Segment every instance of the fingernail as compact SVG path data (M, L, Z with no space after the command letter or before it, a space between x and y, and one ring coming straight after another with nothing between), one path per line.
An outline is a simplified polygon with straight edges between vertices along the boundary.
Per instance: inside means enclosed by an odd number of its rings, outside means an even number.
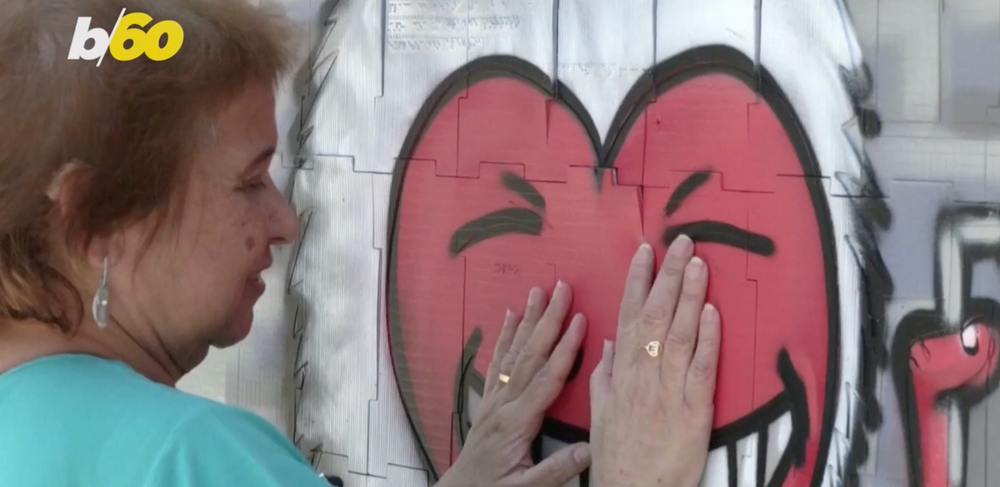
M635 253L633 257L633 263L642 263L653 260L654 251L651 245L644 242L639 247Z
M566 284L563 280L558 280L555 287L555 291L557 292L561 292L565 290Z
M694 256L688 264L686 270L686 276L690 279L701 277L705 267L704 262L699 256Z
M591 461L592 454L591 450L588 444L582 444L575 449L572 456L573 456L574 460L580 463L587 463Z
M585 324L586 319L583 313L577 313L573 318L571 322L571 327L579 328Z
M528 305L530 306L538 304L542 298L541 293L541 289L537 287L533 287L529 292Z
M718 311L713 304L709 303L705 303L702 314L702 318L706 320L714 320L717 316Z
M686 255L692 251L693 247L693 242L691 238L684 234L679 234L671 244L669 252L675 255Z
M602 356L602 360L606 360L610 359L610 356L613 349L613 342L609 340L605 340L603 345Z
M505 317L505 322L511 322L513 317L513 312L509 308L506 310Z

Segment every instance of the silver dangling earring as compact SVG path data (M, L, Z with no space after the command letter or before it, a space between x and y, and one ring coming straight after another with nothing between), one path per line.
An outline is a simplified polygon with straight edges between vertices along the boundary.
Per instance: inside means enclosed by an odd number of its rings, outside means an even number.
M92 311L94 319L98 327L102 329L107 326L108 287L109 258L106 256L104 260L103 271L103 276L100 284L95 294L92 305Z

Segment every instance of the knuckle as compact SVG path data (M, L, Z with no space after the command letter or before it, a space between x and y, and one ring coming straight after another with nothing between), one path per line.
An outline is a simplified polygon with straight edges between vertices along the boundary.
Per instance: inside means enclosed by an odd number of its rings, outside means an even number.
M516 329L519 332L523 333L523 328L532 328L542 313L544 308L533 305L529 305L525 310L525 314L518 323Z
M641 309L644 303L639 297L633 296L624 296L621 301L620 314L622 315L627 314L634 313L634 310Z
M643 312L641 319L641 325L645 327L654 327L663 324L668 318L666 309L661 307L653 307Z
M558 480L564 480L563 477L566 477L572 470L573 466L567 457L563 456L556 459L550 464L549 475L551 477Z
M665 259L661 272L666 275L673 277L678 277L682 275L687 264L687 260L681 257L668 254Z
M630 300L623 300L621 307L620 307L618 316L620 324L626 323L630 324L636 321L641 315L642 306L645 304L636 299L632 299Z
M698 346L700 349L704 349L712 355L717 355L717 351L720 345L720 338L718 335L712 336L707 336L710 334L706 333L699 336L699 342Z
M701 382L709 380L714 376L716 368L714 361L699 358L692 361L691 368L691 374L693 378Z
M554 369L550 363L540 369L536 376L537 383L545 390L557 385L562 382L562 374Z
M506 353L503 358L501 362L504 366L508 366L514 364L520 354L518 350L511 348Z
M672 328L670 332L667 335L665 342L666 346L676 351L685 351L693 348L694 338L686 333L684 333Z
M520 362L525 363L531 364L535 363L538 359L540 355L538 351L528 348L521 352L519 356Z
M541 316L535 325L535 330L544 330L550 328L557 323L561 323L565 317L565 311L554 308L550 308ZM532 339L537 338L533 336Z
M489 365L486 372L486 377L491 378L495 378L500 372L498 364L494 362Z
M540 385L547 385L547 383L551 381L552 375L551 370L549 366L543 366L535 375L533 381L534 382Z
M645 263L633 261L630 265L629 270L629 278L628 284L632 286L637 286L640 282L640 278L641 274L645 269L647 265Z
M681 291L681 299L690 303L695 304L702 304L700 303L703 299L703 293L699 286L693 285L688 285L683 287Z

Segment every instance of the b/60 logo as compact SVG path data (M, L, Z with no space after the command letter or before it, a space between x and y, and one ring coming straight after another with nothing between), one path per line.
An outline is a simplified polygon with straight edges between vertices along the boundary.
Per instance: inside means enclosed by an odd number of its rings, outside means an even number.
M153 20L150 15L140 12L125 13L123 9L111 33L101 28L90 28L91 17L78 17L68 56L68 60L97 60L98 67L107 53L119 61L131 61L144 54L149 60L160 61L166 60L177 54L183 44L184 34L182 27L174 20L165 20L154 23L146 30L142 30ZM86 43L91 40L95 42L88 48Z

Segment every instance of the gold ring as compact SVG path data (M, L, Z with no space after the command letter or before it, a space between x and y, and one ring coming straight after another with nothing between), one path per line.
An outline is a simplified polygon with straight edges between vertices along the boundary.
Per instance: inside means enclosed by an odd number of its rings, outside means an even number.
M658 356L661 349L661 345L659 341L654 341L649 342L649 343L643 347L650 356L654 358Z
M505 384L509 382L510 377L506 374L500 373L498 377L498 379L501 383Z

